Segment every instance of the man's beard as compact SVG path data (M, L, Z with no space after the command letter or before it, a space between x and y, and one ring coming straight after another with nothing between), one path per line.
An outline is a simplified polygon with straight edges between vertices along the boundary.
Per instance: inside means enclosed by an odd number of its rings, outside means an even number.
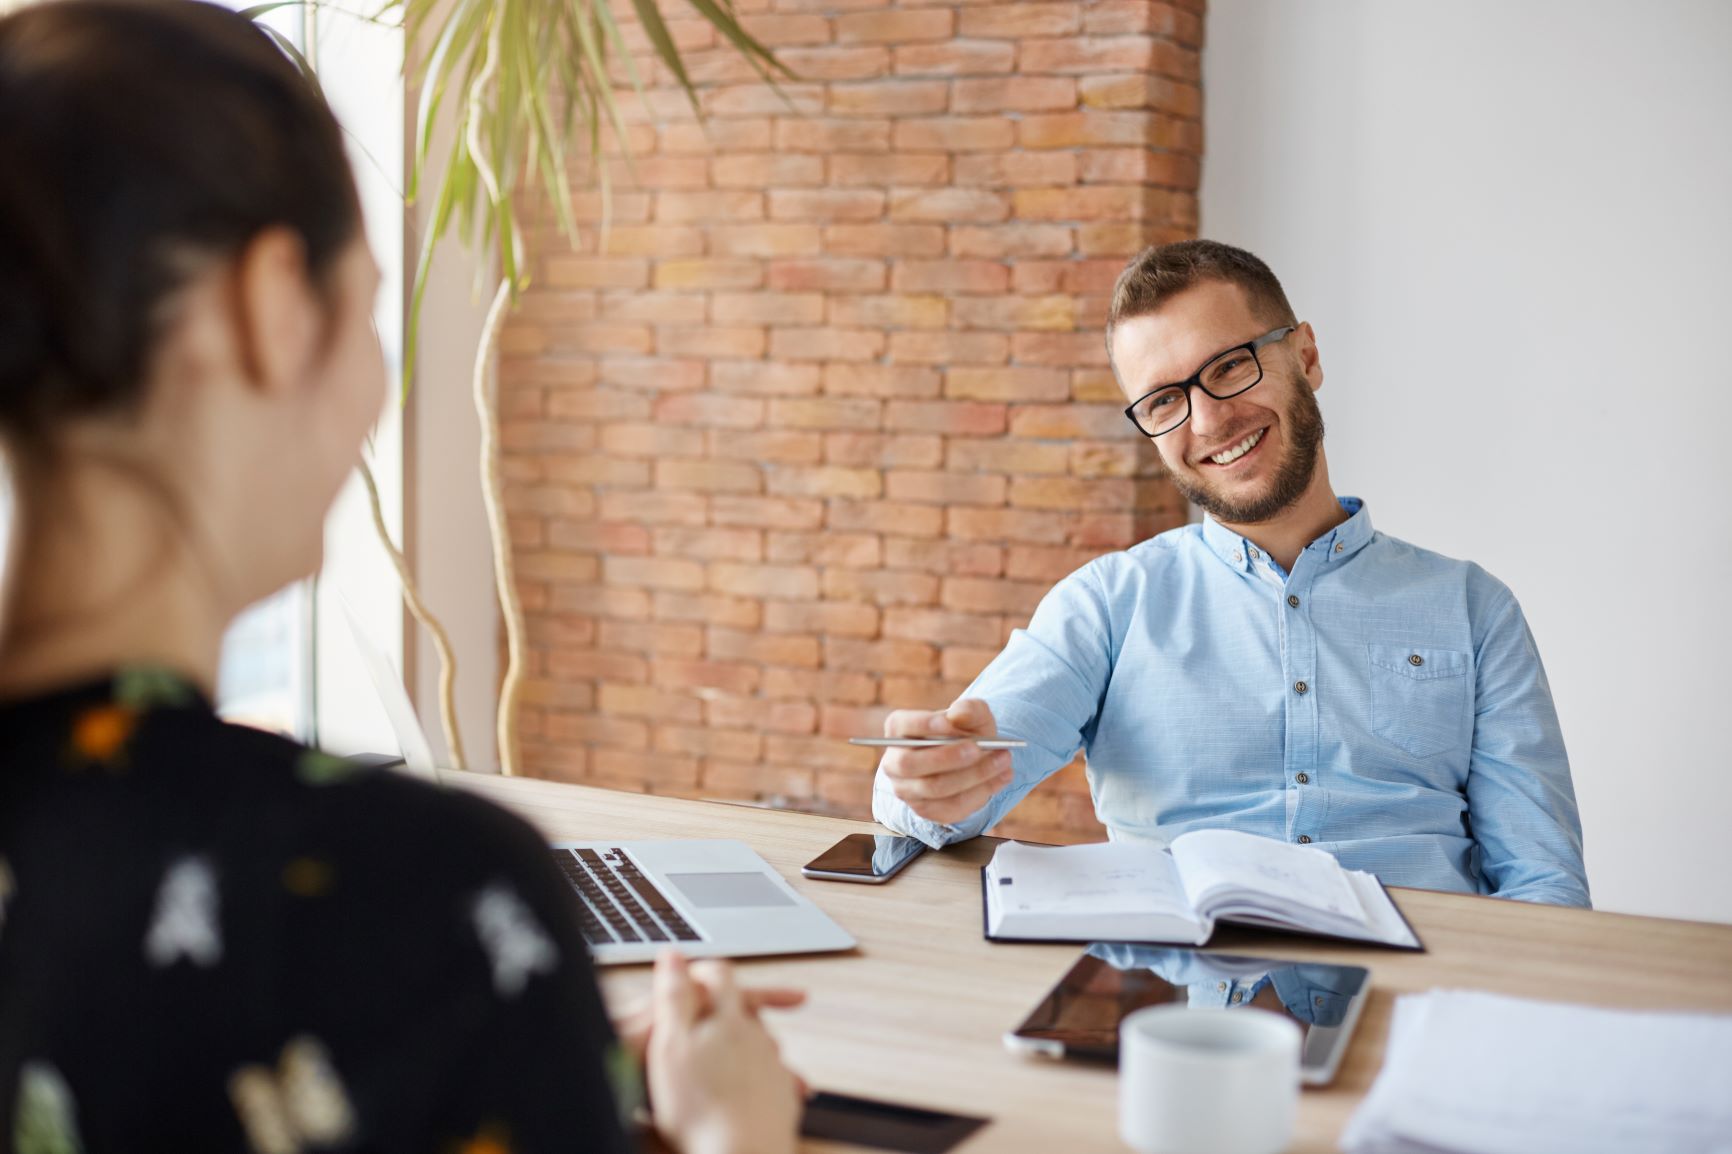
M1297 502L1308 486L1314 473L1319 449L1324 435L1324 424L1314 393L1302 376L1295 374L1291 382L1294 399L1282 415L1286 453L1265 493L1237 502L1216 491L1199 477L1183 475L1169 468L1168 477L1183 496L1219 521L1230 524L1254 524L1269 521Z

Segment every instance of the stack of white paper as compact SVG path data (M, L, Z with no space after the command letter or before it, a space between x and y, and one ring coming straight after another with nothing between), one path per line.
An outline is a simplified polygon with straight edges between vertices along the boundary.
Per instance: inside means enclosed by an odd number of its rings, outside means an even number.
M1612 1011L1463 991L1436 991L1397 999L1383 1070L1342 1136L1342 1149L1352 1154L1566 1154L1732 1154L1732 1016Z

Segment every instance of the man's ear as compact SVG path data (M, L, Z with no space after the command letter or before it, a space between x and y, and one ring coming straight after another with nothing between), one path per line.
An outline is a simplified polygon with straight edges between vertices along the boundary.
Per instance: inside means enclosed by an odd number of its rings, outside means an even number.
M283 393L296 387L311 370L324 321L322 306L310 279L304 242L287 228L275 227L259 233L239 254L236 271L239 354L249 382L266 393Z
M1313 329L1309 322L1300 322L1295 333L1303 373L1314 392L1320 389L1323 383L1324 375Z

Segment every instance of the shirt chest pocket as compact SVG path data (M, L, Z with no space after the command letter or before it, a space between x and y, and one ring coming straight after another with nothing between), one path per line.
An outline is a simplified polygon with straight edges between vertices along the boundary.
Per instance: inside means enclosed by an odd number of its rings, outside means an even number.
M1422 646L1415 647L1372 644L1367 646L1370 669L1373 732L1414 756L1427 758L1472 740L1464 723L1469 700L1471 662L1469 653Z

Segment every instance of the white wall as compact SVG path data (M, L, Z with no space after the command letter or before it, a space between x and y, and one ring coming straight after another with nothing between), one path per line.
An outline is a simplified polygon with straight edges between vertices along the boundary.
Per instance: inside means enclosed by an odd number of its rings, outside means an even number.
M1478 560L1517 592L1544 655L1572 759L1597 907L1732 922L1732 760L1726 740L1732 645L1727 576L1732 567L1732 453L1732 38L1732 3L1674 0L1637 5L1596 0L1382 0L1210 0L1205 68L1204 235L1249 247L1273 265L1300 316L1315 324L1327 377L1321 399L1336 490L1366 497L1379 529L1450 555Z

